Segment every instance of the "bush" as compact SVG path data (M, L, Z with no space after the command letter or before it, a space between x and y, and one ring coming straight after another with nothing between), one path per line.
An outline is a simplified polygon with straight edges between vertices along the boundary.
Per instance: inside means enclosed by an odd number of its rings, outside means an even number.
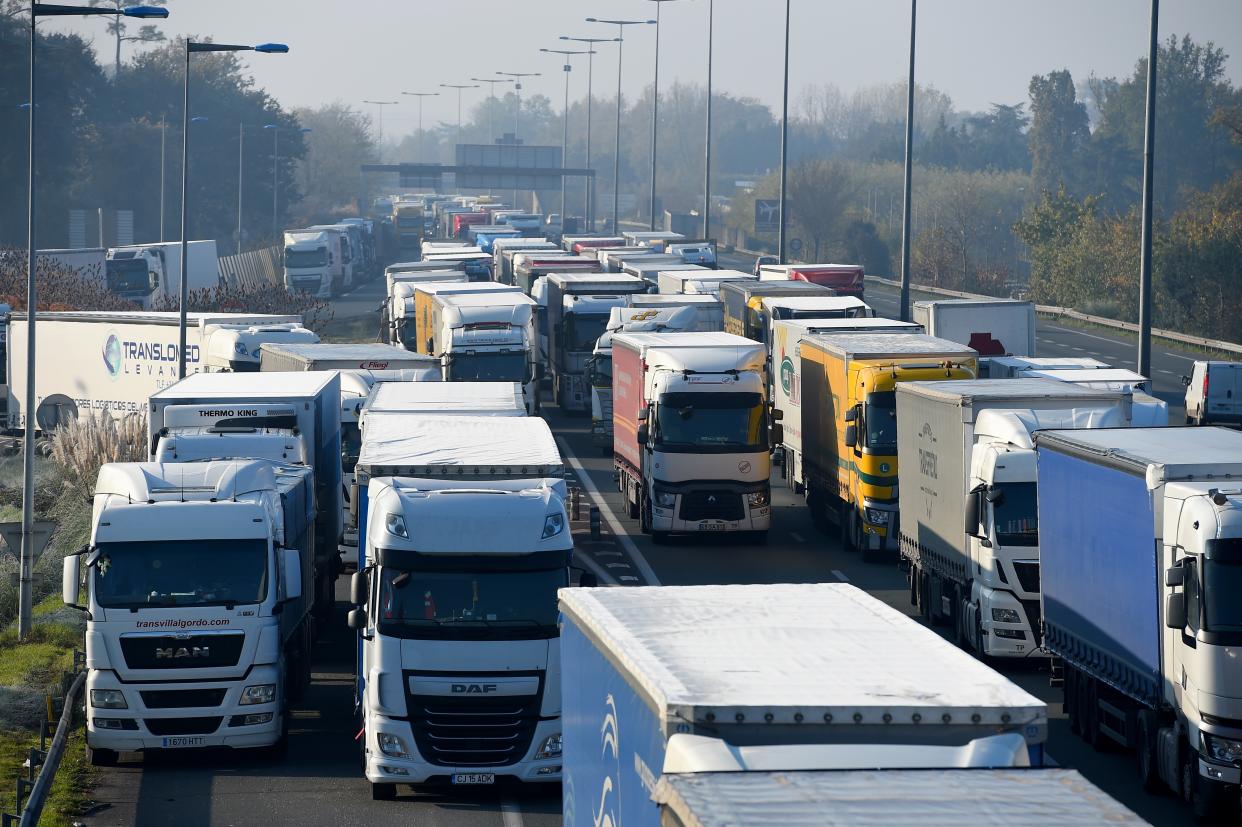
M91 503L99 470L103 464L113 462L137 462L147 459L146 424L141 415L133 414L118 416L88 412L57 427L45 442L45 451L61 471L63 488L80 496L85 503Z
M187 312L225 312L290 315L301 315L304 325L318 333L333 319L331 304L307 293L299 292L290 292L281 286L221 286L190 291L188 295ZM175 312L178 308L178 301L165 298L152 309Z

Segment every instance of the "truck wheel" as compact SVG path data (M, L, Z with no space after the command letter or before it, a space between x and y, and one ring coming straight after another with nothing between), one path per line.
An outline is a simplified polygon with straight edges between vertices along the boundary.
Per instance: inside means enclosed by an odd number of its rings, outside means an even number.
M1150 792L1157 792L1161 786L1157 760L1156 728L1153 714L1148 710L1139 710L1136 715L1135 740L1136 765L1140 781L1144 789Z
M1083 692L1084 705L1082 726L1084 739L1095 751L1103 751L1106 740L1100 729L1100 715L1098 699L1098 682L1090 677L1085 677Z
M111 767L117 764L119 757L119 753L114 750L103 748L93 748L88 745L86 748L86 754L88 762L91 766L102 767Z
M852 529L853 509L848 503L841 502L838 509L838 518L839 538L841 546L848 551L857 551L858 547L854 543L854 534Z
M1184 799L1190 806L1196 822L1203 824L1219 824L1228 823L1225 817L1222 797L1217 792L1217 788L1204 782L1198 771L1197 753L1189 749L1185 749L1186 756L1182 766L1182 794ZM1237 823L1237 815L1233 814L1232 822Z
M644 493L640 493L639 513L640 525L640 531L645 534L650 534L652 530L651 527L651 519L650 502Z
M391 801L396 799L396 785L389 783L371 783L371 787L372 799L376 801Z
M910 605L917 607L918 603L917 585L918 567L911 562L907 569L907 576Z

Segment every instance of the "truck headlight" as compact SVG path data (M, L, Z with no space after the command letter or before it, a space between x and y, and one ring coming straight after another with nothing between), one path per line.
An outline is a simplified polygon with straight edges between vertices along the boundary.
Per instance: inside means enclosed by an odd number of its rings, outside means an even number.
M1020 623L1021 619L1017 610L1008 608L991 608L991 614L993 622L1014 623Z
M671 509L675 507L676 503L676 493L656 491L654 495L654 506L663 509Z
M770 501L770 493L767 489L761 491L748 493L746 496L748 505L753 508L763 507L768 505Z
M534 757L537 759L545 759L559 757L562 752L562 733L555 733L545 739Z
M380 732L377 735L377 742L380 749L387 756L399 758L409 758L410 756L406 749L404 742L399 736L390 733Z
M1204 732L1201 733L1205 752L1212 760L1223 763L1235 764L1242 761L1242 741L1235 740L1213 735Z
M240 705L249 705L270 703L274 701L276 692L276 684L248 685L242 691L239 702Z
M386 528L389 533L404 539L409 539L407 527L403 516L399 514L389 514L386 519Z
M546 516L542 534L542 539L548 539L560 534L564 530L565 520L564 515L559 513L553 513Z
M864 510L865 521L869 524L879 526L887 526L889 522L891 513L887 510L867 507Z
M127 704L121 690L108 689L92 689L90 693L92 707L99 709L127 709Z

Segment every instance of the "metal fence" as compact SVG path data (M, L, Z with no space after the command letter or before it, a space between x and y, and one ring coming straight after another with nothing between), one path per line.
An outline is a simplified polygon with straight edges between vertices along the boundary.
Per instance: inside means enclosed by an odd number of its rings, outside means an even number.
M69 734L86 677L84 652L74 651L74 671L65 673L61 680L62 704L61 714L50 745L47 744L55 699L50 693L47 697L48 718L40 723L40 749L30 749L21 774L17 778L17 814L3 813L0 819L4 827L34 827L38 824L67 745Z
M279 245L266 248L219 257L220 282L224 287L259 288L270 286L279 286L283 284L283 272L282 249Z

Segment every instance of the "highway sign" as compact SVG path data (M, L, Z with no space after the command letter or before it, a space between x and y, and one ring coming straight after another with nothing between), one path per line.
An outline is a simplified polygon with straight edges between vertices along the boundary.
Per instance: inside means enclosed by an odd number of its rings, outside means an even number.
M780 199L756 199L754 203L754 233L766 233L778 231L778 226L780 211Z
M803 243L800 238L794 238L789 241L789 248L792 253L796 254L802 251Z

